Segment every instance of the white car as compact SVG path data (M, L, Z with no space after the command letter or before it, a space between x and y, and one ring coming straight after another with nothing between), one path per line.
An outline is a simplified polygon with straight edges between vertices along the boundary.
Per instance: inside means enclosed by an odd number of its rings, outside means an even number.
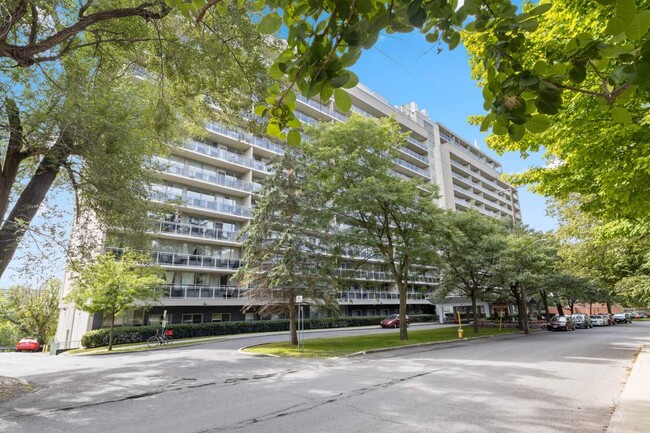
M606 317L602 315L593 315L595 316L591 316L591 322L592 326L606 326L608 325L608 321Z

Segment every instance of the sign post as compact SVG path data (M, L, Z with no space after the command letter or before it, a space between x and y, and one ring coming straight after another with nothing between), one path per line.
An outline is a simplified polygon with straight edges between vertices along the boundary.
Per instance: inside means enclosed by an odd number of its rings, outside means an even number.
M304 338L303 334L304 326L303 307L302 305L303 299L303 295L297 295L295 300L298 305L298 321L297 325L298 341L298 347L304 351Z

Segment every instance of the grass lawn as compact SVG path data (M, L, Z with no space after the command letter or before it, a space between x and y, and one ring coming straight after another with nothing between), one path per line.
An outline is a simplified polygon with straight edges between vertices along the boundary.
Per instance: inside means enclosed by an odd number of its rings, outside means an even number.
M118 353L136 352L145 351L170 349L176 347L180 347L201 344L215 341L223 339L223 336L212 336L208 337L200 337L174 340L172 345L165 345L149 348L146 342L121 344L113 346L113 350L109 352L106 346L87 349L74 349L66 352L67 354L74 355L92 355Z
M399 330L388 330L384 333L380 334L347 337L312 339L305 339L303 351L287 343L272 343L245 348L244 352L285 356L316 358L339 357L362 351L376 349L411 345L424 343L457 340L457 327L447 327L434 329L409 331L409 341L399 341ZM518 332L518 329L504 329L500 331L496 328L479 328L479 334L474 334L471 327L464 327L464 336L468 338Z

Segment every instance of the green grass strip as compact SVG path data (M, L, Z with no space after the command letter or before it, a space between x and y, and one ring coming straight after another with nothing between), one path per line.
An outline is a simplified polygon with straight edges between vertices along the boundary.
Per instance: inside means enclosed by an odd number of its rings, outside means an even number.
M409 331L407 341L399 341L399 330L388 329L385 333L379 334L346 337L311 339L305 339L303 350L291 345L287 342L275 343L253 346L244 349L245 352L289 357L320 358L339 357L370 350L413 345L425 343L457 340L457 327L451 327ZM464 327L464 337L467 338L497 335L520 332L518 329L504 329L500 331L496 328L479 328L479 334L474 334L472 327Z

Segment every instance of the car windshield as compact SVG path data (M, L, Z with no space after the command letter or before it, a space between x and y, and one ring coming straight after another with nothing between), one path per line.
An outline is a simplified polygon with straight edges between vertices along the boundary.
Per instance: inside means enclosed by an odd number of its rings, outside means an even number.
M566 321L566 317L564 316L557 316L559 317L555 317L551 320L553 321L556 322L562 322Z

